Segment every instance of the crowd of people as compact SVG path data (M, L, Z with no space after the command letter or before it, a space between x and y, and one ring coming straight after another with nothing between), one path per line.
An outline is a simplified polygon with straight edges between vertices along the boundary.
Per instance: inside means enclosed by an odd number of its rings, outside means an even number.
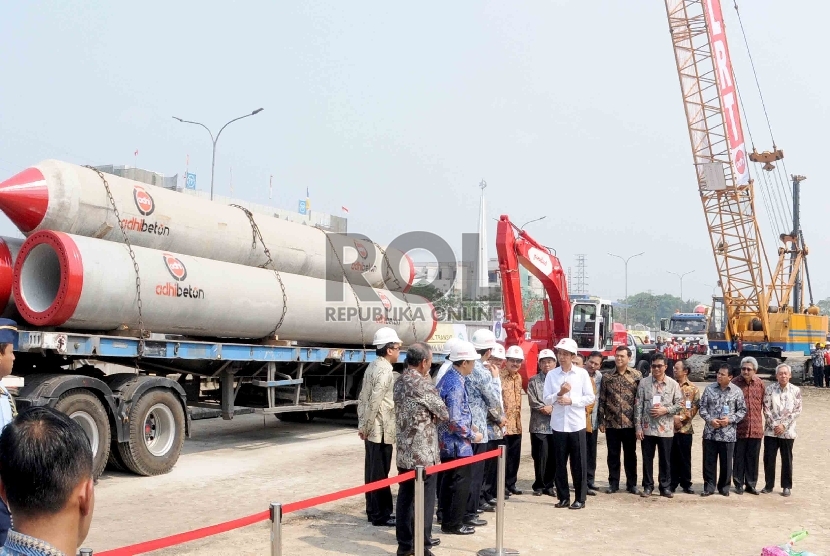
M793 448L802 402L800 389L790 383L791 369L787 364L778 365L774 382L768 385L756 376L759 364L752 356L741 359L739 376L732 378L728 364L718 370L716 382L701 390L689 381L686 363L677 360L670 372L665 354L654 354L647 378L630 366L632 352L625 345L615 348L615 369L601 372L605 357L599 351L580 356L574 339L564 338L554 348L539 351L537 373L528 382L529 432L534 471L531 495L556 497L555 508L584 509L589 496L597 496L597 444L600 433L606 435L608 482L605 494L619 493L624 469L626 492L644 497L656 495L671 499L677 491L694 495L692 476L693 417L702 417L703 481L700 496L773 493L779 454L781 459L780 484L783 496L791 496ZM447 359L430 380L432 354L427 343L413 344L406 353L406 368L396 381L393 364L398 358L402 343L391 329L379 330L374 342L379 357L366 371L358 405L358 434L365 443L367 483L387 478L394 444L397 448L398 473L470 457L504 444L506 457L505 498L523 494L517 483L523 432L521 412L523 350L517 346L502 347L489 330L477 330L471 341L449 340ZM366 494L366 513L373 526L396 526L398 556L414 555L415 535L423 535L426 556L441 540L432 536L433 513L445 534L469 535L488 523L481 515L495 511L497 486L494 458L426 476L423 531L414 531L414 481L401 482L395 514L389 487ZM765 478L763 488L757 489L762 445ZM638 441L643 481L638 485ZM659 472L654 478L654 457Z
M826 344L818 342L813 350L811 350L811 362L813 370L814 387L825 387L830 388L830 351Z

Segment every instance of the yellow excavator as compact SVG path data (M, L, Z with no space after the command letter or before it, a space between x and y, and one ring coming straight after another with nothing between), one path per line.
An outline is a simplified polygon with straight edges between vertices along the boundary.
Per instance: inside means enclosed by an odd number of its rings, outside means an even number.
M794 383L803 382L811 376L810 351L815 344L827 342L828 320L813 303L807 263L808 252L800 226L798 209L802 176L792 175L792 222L788 222L789 206L779 215L787 228L780 229L777 266L771 267L764 248L756 211L756 182L750 172L751 162L759 166L762 197L768 213L773 209L770 183L786 186L784 198L788 202L789 180L781 175L783 151L774 146L771 151L749 153L741 120L741 105L726 38L726 29L720 0L665 0L698 184L722 296L714 299L712 326L709 332L709 354L694 355L687 360L694 380L713 375L724 361L737 370L741 358L750 355L758 359L761 372L773 372L776 365L784 361L792 367ZM810 299L809 304L804 303L804 286L805 277ZM780 208L783 199L780 195L776 200Z

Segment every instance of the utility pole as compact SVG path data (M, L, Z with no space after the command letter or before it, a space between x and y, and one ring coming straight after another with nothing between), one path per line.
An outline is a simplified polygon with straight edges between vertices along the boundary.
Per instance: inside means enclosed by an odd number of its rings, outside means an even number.
M681 274L671 271L666 271L669 273L679 277L680 281L680 293L681 303L685 301L683 295L683 279L685 276L694 272L694 270Z
M791 254L791 267L795 262L798 252L804 248L801 242L800 213L800 182L806 180L806 176L796 175L792 175L793 185L793 233L795 248ZM796 276L793 291L793 300L792 304L794 313L800 313L802 310L802 282L801 269L796 269Z
M608 253L609 256L615 257L620 259L624 262L625 274L625 312L624 316L626 328L628 325L628 304L629 306L628 297L628 263L630 259L640 256L644 254L643 252L636 254L630 256L626 258L616 254Z

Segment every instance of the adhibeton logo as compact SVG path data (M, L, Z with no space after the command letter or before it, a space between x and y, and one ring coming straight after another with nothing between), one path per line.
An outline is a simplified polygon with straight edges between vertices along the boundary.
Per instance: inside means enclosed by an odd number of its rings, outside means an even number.
M173 297L182 297L196 299L204 299L205 294L203 289L181 284L188 276L187 270L183 262L177 257L168 253L163 253L162 256L167 270L175 281L157 285L155 290L157 295Z
M144 187L136 185L134 188L133 195L136 206L140 214L144 216L149 216L154 212L155 204L151 195L146 191Z

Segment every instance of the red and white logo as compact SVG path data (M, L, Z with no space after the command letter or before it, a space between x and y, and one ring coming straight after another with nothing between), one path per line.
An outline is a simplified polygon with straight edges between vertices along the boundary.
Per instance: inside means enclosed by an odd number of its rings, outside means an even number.
M167 253L163 253L164 261L168 271L175 280L179 282L184 281L187 277L186 267L179 258Z
M155 208L154 201L150 194L141 186L134 186L134 190L133 194L135 203L140 214L144 216L148 216L152 214Z
M392 309L392 304L390 300L386 295L382 293L378 293L381 302L387 311Z
M360 243L356 240L354 240L354 244L357 251L361 258L366 259L368 255L368 252L366 248Z

